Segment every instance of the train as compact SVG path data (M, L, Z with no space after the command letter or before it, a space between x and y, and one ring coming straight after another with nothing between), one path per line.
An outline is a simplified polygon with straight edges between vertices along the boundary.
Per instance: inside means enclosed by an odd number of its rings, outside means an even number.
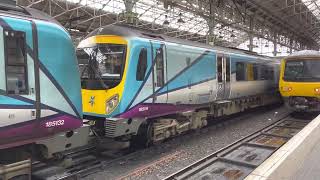
M38 149L48 150L50 146L56 148L56 152L60 151L62 147L55 147L57 140L51 138L58 135L57 138L67 137L71 139L64 141L62 148L66 146L73 147L69 142L76 136L75 130L83 126L82 116L82 109L81 86L79 70L75 49L72 39L66 30L57 22L54 19L43 13L34 9L21 7L10 5L0 4L0 116L1 120L0 125L0 153L1 151L0 163L15 161L7 158L14 158L27 152L37 152ZM78 144L83 145L80 141ZM82 132L86 128L82 128Z
M284 58L281 63L281 69L279 85L279 90L282 96L287 107L288 107L294 111L301 112L320 112L320 75L319 71L320 67L320 55L319 51L307 50L296 52L289 56Z
M77 50L81 80L84 119L89 120L93 130L99 136L121 142L141 143L146 145L161 141L184 132L201 128L207 125L209 117L214 118L232 114L256 107L275 103L280 101L280 95L278 88L280 69L280 60L237 49L217 47L146 32L142 30L116 25L109 25L95 30L79 43Z

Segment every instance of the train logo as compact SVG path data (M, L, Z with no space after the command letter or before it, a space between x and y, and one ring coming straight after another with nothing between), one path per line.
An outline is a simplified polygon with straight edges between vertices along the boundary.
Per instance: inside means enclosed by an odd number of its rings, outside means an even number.
M95 96L91 96L89 102L89 103L91 106L92 107L95 103Z

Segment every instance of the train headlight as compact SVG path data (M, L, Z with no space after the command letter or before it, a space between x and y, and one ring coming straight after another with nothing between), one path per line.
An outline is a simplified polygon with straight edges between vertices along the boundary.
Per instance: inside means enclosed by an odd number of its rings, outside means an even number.
M292 87L284 86L283 88L282 86L282 91L287 92L288 92L292 91Z
M106 102L106 114L109 114L114 111L114 110L117 106L119 102L119 95L117 94L113 96L108 100Z
M320 88L315 88L314 90L315 94L320 95Z

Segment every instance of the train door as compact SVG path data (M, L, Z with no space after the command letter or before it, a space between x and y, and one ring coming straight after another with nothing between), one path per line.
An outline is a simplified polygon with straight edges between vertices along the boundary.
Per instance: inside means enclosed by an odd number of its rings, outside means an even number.
M158 90L164 86L167 80L166 79L166 66L167 62L166 55L166 47L164 43L158 42L152 42L153 56L153 63L154 65L152 73L153 75L153 91L154 95L153 98L153 102L155 102L166 103L168 99L168 94L162 94L161 99L158 99L157 94L156 96ZM168 90L162 89L165 91L167 91Z
M230 95L230 57L226 55L220 54L218 54L216 60L216 64L217 70L216 68L217 74L216 73L217 81L217 95L216 100L219 100L228 99Z
M224 61L225 69L224 67L225 73L225 80L224 84L225 86L224 90L225 88L224 95L224 99L229 99L230 97L231 87L230 87L231 71L231 66L230 57L227 55L224 56Z

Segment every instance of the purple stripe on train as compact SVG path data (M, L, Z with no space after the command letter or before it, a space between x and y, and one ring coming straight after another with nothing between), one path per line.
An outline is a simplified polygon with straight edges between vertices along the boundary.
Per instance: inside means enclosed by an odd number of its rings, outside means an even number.
M51 118L49 117L44 118L47 120L37 121L33 120L28 123L24 123L20 126L17 125L13 127L8 127L8 129L3 128L0 132L0 144L7 144L4 146L0 146L0 149L11 147L28 143L33 142L37 139L52 135L56 133L62 132L78 128L82 126L82 121L72 116L66 115L56 116L56 115ZM10 144L11 142L15 142L18 139L20 144Z
M118 118L132 118L141 117L150 118L157 117L170 114L192 110L199 106L200 105L189 105L183 104L179 105L159 103L160 104L155 103L153 104L140 104L135 106L126 112L123 113L118 116Z

